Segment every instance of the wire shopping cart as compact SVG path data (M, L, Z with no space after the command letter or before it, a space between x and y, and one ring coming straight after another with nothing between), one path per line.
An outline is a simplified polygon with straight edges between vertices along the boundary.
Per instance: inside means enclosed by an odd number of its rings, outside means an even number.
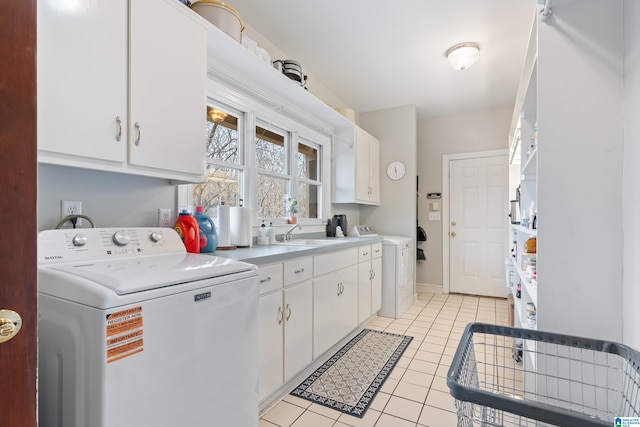
M614 426L614 420L619 417L640 417L640 353L627 346L615 343L546 332L471 322L466 328L461 338L446 379L451 394L455 399L459 427L527 426L556 426L569 427Z

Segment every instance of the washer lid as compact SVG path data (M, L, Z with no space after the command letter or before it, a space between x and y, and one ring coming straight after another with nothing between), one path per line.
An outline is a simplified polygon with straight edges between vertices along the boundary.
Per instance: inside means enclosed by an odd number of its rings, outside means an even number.
M72 264L49 266L41 269L41 273L48 271L55 271L82 278L111 290L118 295L124 295L201 280L226 276L243 272L249 272L255 269L253 265L220 257L191 254L172 254L164 255ZM55 289L45 289L47 281L40 282L40 291L50 294L56 294Z

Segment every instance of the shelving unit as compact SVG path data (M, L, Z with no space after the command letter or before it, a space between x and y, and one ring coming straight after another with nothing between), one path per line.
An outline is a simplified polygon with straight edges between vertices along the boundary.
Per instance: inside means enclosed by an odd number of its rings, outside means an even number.
M533 201L537 212L536 231L512 225L508 239L516 242L517 252L513 269L519 266L524 242L534 235L537 239L537 286L530 286L517 268L513 275L522 281L518 326L526 327L527 302L536 304L536 330L621 342L623 325L622 307L623 303L624 216L624 194L621 186L624 161L624 57L622 4L617 2L581 2L554 0L552 20L538 22L536 10L509 134L510 160L512 170L510 188L513 192L520 184L521 210L528 211ZM524 357L524 362L537 367L546 366L545 356ZM526 386L533 388L546 386L532 378ZM524 342L525 349L535 349L535 342ZM537 143L530 149L537 123Z

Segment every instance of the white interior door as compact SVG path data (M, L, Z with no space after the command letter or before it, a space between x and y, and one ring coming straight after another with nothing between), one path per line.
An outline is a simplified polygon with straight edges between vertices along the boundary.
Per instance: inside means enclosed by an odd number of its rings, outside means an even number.
M506 247L508 223L507 211L508 201L508 166L507 157L503 155L496 156L449 160L449 222L448 226L449 246L449 272L451 292L502 297L506 296L504 260L507 253Z

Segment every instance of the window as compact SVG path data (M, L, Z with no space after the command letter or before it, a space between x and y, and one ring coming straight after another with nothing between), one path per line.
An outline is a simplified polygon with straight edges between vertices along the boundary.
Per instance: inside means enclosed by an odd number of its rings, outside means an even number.
M184 195L179 197L179 206L202 205L209 216L215 217L218 213L216 207L222 199L230 206L239 206L242 199L245 206L252 207L259 222L263 219L282 221L285 217L285 195L298 199L296 217L306 219L322 219L322 170L323 148L330 140L324 135L311 138L303 138L288 129L301 127L293 120L283 119L277 125L264 123L252 113L246 113L218 103L211 103L207 108L206 139L206 182L184 187Z
M321 196L321 174L320 170L321 148L318 144L303 140L298 143L297 157L298 185L297 197L299 208L299 216L303 218L321 218L320 204Z
M207 106L206 145L207 160L206 172L207 182L193 185L193 198L195 204L203 206L208 215L215 217L217 212L213 207L217 206L223 199L227 205L237 206L242 196L244 170L243 163L244 153L241 128L242 115L229 109Z
M288 171L288 152L287 147L289 140L288 133L272 127L268 130L265 125L256 125L255 153L257 172L257 218L276 218L284 216L284 195L290 192L291 177Z

